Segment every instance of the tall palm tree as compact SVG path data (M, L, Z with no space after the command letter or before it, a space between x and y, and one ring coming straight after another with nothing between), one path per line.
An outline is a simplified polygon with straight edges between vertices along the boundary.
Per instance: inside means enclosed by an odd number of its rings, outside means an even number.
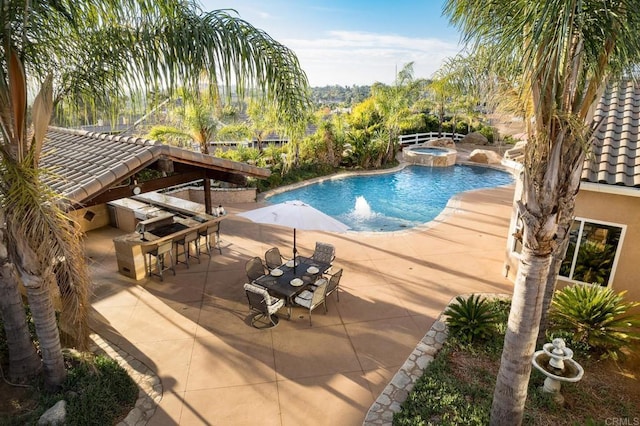
M52 112L56 106L90 97L107 100L128 90L174 89L179 86L196 90L204 81L212 94L217 96L230 95L232 85L240 95L251 89L274 101L284 112L283 116L294 122L304 116L308 105L306 77L293 52L238 17L231 11L203 12L194 2L187 0L41 0L3 0L0 9L0 47L2 63L0 67L0 207L5 217L7 260L16 270L13 286L2 283L2 290L18 298L18 281L26 287L43 358L46 385L57 387L65 377L60 338L50 294L57 284L63 302L62 323L75 334L76 344L81 350L86 344L87 330L86 326L88 273L81 251L80 233L65 213L65 203L41 184L38 162ZM4 323L13 330L23 330L24 317L0 304ZM26 376L35 371L24 364L22 370ZM28 93L38 94L30 108ZM12 346L20 343L17 338L7 342ZM21 361L12 356L10 363Z
M471 0L448 0L444 11L463 32L467 40L493 48L493 56L498 60L516 61L520 69L519 87L532 102L531 129L524 162L522 198L516 203L524 224L522 254L516 279L501 364L494 394L491 417L491 424L519 424L522 420L533 353L543 307L544 292L548 281L554 282L561 263L552 261L566 245L579 185L582 165L597 123L592 125L594 107L609 82L622 76L640 61L640 11L635 0L613 0L591 1L569 0L498 0L490 2L479 2Z
M410 107L418 98L423 88L425 81L421 79L414 79L413 72L413 62L404 65L402 69L397 73L395 84L391 86L379 84L374 84L371 89L372 97L374 99L375 107L378 112L383 119L387 141L384 156L382 159L385 164L392 161L396 152L397 142L403 122L407 121L412 114Z
M431 100L437 112L438 118L438 135L441 136L442 134L444 118L454 92L454 87L451 81L451 76L444 74L438 76L431 81L428 86L427 89L430 94Z
M201 153L209 154L209 144L213 139L217 131L221 124L215 116L216 106L214 101L204 94L201 96L198 94L194 96L186 93L181 97L184 103L181 107L176 108L178 119L175 126L165 125L160 125L154 126L149 130L148 137L163 141L174 138L188 143L195 142L198 144Z
M249 101L246 111L249 117L247 125L251 133L251 137L256 140L258 150L262 153L265 138L272 133L283 133L284 128L282 122L278 109L272 104L266 104L255 99ZM284 138L284 134L279 137Z

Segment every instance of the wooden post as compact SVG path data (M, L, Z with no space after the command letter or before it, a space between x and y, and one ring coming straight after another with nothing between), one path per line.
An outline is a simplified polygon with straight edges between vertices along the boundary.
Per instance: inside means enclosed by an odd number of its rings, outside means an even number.
M203 179L204 185L204 199L205 209L206 213L210 215L214 213L212 213L211 191L211 182L209 178L205 178Z

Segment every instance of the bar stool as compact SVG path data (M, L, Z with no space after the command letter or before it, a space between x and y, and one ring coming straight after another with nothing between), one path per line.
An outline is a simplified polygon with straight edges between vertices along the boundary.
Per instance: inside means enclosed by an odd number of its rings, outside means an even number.
M173 244L171 240L158 244L156 248L148 252L148 275L150 276L154 275L160 277L160 280L163 281L163 271L171 269L175 277L176 274L174 265L173 252L172 248ZM165 256L169 254L170 261L167 267ZM153 267L155 263L156 270L154 273ZM155 258L155 262L152 262L152 258Z
M204 238L204 246L206 247L208 256L211 257L211 250L212 246L211 242L211 238L214 238L214 243L213 247L217 248L220 254L222 253L220 242L220 234L219 232L220 222L217 222L203 229L199 230L199 235L198 249L202 244L199 239Z
M195 230L186 234L180 239L175 241L176 249L176 264L180 263L184 263L189 269L189 258L192 257L197 259L200 264L200 259L199 257L200 251L196 241L198 239L199 235L197 230ZM192 256L190 248L192 242L196 242L195 247L196 254ZM184 255L184 261L179 260L180 255ZM180 247L182 247L182 252L179 251Z

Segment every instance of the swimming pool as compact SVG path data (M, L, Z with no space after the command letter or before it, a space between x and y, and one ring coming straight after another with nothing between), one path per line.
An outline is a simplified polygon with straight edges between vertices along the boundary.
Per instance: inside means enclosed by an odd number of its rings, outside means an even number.
M452 167L438 168L419 166L408 166L396 172L364 176L354 176L320 182L271 196L265 200L269 203L278 203L289 200L301 200L348 225L354 231L390 232L414 227L431 221L441 213L450 198L456 194L468 190L493 187L513 183L513 178L509 173L485 167L456 165Z

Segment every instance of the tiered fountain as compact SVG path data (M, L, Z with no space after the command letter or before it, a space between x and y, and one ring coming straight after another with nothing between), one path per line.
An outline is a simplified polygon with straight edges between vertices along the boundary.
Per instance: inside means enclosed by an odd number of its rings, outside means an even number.
M537 351L533 354L532 362L533 366L547 376L544 382L543 391L554 394L554 400L561 405L564 401L564 397L560 394L561 382L576 382L580 380L584 373L582 366L572 359L573 355L573 351L567 347L563 339L556 338L550 343L543 344L543 350Z

